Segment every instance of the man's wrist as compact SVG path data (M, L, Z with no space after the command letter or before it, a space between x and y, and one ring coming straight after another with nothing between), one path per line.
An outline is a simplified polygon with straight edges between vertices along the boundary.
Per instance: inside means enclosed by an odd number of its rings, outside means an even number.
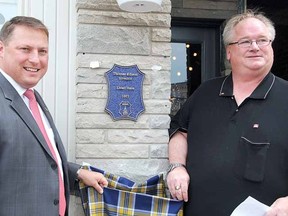
M173 170L178 167L184 167L186 170L186 166L184 164L180 163L170 163L168 168L166 172L166 176L167 175Z

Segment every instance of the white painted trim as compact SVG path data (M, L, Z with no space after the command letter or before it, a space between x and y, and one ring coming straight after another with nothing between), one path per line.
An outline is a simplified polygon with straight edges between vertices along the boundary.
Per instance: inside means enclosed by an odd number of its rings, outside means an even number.
M17 3L17 0L0 0L0 4L1 3L13 4Z
M76 117L75 119L76 113L76 60L77 38L77 21L76 0L68 0L69 2L69 21L70 19L69 25L70 29L69 30L69 56L68 79L67 79L69 83L68 90L69 99L68 110L68 127L67 125L68 133L67 141L68 143L67 154L69 162L70 161L75 161L76 157L76 122L75 124Z

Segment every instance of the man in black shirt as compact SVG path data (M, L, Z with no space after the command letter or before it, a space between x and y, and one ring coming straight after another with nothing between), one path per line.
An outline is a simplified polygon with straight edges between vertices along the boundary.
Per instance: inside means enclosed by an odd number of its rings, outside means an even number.
M265 216L288 216L288 210L288 121L288 83L270 72L273 62L273 50L271 44L275 37L275 29L272 22L263 15L252 11L243 14L239 14L231 18L227 23L223 33L223 40L225 44L227 59L231 64L232 72L228 76L211 80L202 84L187 101L171 122L170 129L169 155L170 167L167 177L168 187L173 197L185 201L184 210L184 216L204 216L208 215L227 216L243 201L250 196L272 207Z

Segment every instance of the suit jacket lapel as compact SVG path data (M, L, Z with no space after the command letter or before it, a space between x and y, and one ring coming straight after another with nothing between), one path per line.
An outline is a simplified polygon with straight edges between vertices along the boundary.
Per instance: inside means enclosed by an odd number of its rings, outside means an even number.
M21 97L20 97L18 93L11 84L7 81L5 77L0 73L0 88L2 89L4 96L6 100L10 101L10 105L19 116L25 123L45 150L50 156L54 159L44 138L33 116Z
M35 90L34 89L35 96L37 101L44 113L53 131L54 135L55 144L56 144L59 154L61 158L62 162L63 173L65 177L64 178L67 182L68 176L67 163L67 159L65 150L63 145L59 134L57 130L52 117L47 107L39 93ZM67 184L66 185L66 192L68 191ZM67 193L66 195L68 196Z
M53 131L54 135L54 139L59 153L62 159L62 161L65 161L66 159L66 155L65 150L62 143L61 139L55 125L52 117L45 103L39 93L35 90L34 89L35 96L37 101L45 115Z

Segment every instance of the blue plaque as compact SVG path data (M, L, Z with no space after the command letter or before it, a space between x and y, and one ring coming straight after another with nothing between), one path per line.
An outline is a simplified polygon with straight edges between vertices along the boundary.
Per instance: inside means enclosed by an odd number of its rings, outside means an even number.
M142 95L143 87L143 83L145 74L139 70L138 65L126 66L122 66L114 64L113 68L105 73L108 85L108 98L105 110L109 113L114 120L121 120L123 119L136 121L140 114L145 110L143 100L143 93Z

